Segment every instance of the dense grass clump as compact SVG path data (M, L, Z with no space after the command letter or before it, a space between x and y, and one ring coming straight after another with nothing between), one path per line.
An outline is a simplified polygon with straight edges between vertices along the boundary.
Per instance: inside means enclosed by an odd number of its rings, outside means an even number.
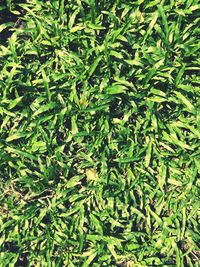
M198 219L199 213L200 134L199 45L199 0L156 0L152 1L144 0L133 1L123 0L67 0L40 0L12 1L0 1L0 217L1 249L0 266L40 266L95 267L184 266L199 266L200 256L198 245L200 240Z

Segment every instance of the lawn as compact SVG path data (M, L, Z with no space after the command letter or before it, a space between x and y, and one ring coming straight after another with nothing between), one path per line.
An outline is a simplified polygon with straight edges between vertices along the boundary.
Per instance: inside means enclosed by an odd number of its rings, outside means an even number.
M200 154L200 43L199 39L200 5L199 0L136 0L45 0L0 0L0 267L134 267L157 266L198 267L200 263L200 224L199 194Z

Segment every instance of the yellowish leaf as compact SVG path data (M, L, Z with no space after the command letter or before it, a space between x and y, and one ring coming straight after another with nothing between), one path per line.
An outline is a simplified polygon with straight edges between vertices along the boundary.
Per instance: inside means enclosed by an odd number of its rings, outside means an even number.
M90 181L95 181L99 178L98 177L95 171L93 170L95 169L90 168L92 169L87 169L86 172L87 180Z

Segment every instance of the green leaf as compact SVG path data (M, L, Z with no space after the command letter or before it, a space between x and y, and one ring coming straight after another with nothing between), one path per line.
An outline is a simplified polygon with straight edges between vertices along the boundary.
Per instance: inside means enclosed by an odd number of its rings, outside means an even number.
M8 142L12 142L10 141L16 140L22 138L26 136L26 134L22 133L17 133L15 134L10 136L6 138L7 143Z
M51 103L45 105L41 107L36 111L33 113L33 117L35 117L43 113L53 109L56 107L56 103L51 102Z
M180 99L183 104L187 107L189 111L194 111L195 109L193 105L191 103L184 95L179 92L175 91L174 93L175 93L178 99Z
M110 95L121 94L126 92L127 88L125 86L119 85L114 85L110 86L106 89L106 93Z
M102 56L98 56L100 57L97 57L90 68L89 73L89 77L92 76L92 75L96 69L99 63L102 59Z
M11 153L21 156L25 158L28 158L32 160L36 160L38 159L34 156L26 152L22 151L21 150L10 147L6 147L5 150L6 151L9 153Z
M129 163L137 161L141 158L137 157L124 157L126 158L122 158L114 159L115 162L124 163Z
M165 31L165 32L168 37L169 31L168 22L167 21L167 17L165 13L164 6L162 5L158 5L158 9L160 16L161 16Z
M10 110L14 108L14 107L20 103L23 98L23 96L22 96L20 97L19 97L15 99L10 102L8 107Z

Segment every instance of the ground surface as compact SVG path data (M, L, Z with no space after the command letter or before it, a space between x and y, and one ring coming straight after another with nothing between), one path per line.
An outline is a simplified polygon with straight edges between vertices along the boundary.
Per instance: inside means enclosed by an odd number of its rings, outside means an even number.
M15 5L21 1L5 1L0 4L0 206L1 257L0 266L56 266L78 267L119 266L123 267L152 266L198 266L200 255L198 245L200 240L198 218L199 204L199 184L198 178L200 169L199 142L200 133L199 68L199 6L198 0L166 1L85 0L53 1L27 0L27 4Z

